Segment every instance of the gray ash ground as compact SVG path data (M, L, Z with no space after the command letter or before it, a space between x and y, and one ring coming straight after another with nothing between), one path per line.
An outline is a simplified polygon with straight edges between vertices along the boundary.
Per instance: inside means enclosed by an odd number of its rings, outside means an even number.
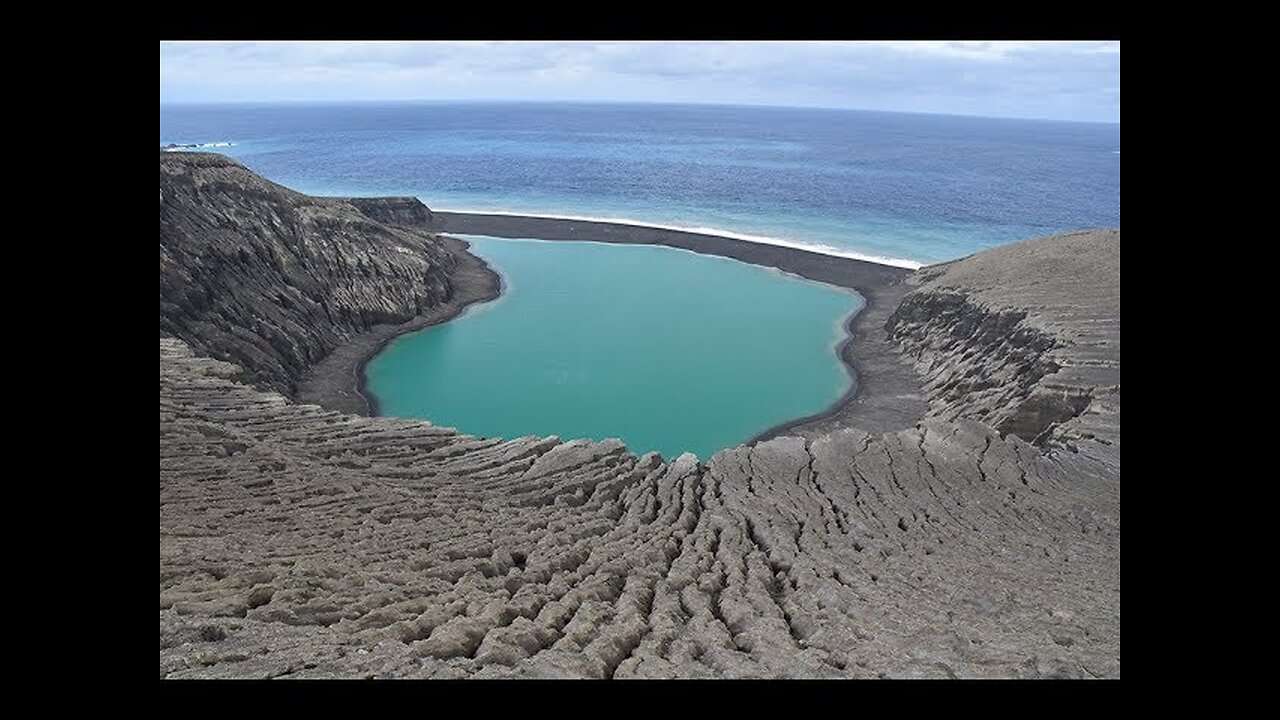
M876 337L920 394L890 432L858 430L856 414L796 427L796 434L724 451L708 459L635 456L620 443L551 438L479 439L422 421L366 417L297 401L297 388L334 349L380 324L396 327L459 300L447 273L465 259L462 248L410 227L426 208L325 200L341 222L278 210L306 196L280 196L241 167L214 165L221 190L185 197L167 185L166 162L190 163L177 176L209 172L183 152L162 154L160 401L160 674L161 678L460 677L1116 677L1120 676L1119 232L1101 231L1029 241L920 271L898 284L906 294L860 331ZM269 316L251 311L272 301L248 273L286 276L314 306ZM186 264L232 249L235 226L251 237L263 267L216 262L221 274L192 274ZM211 304L182 304L165 296L166 270L200 283ZM361 273L362 252L404 284L391 307L377 293L394 278ZM237 197L237 184L259 194L256 206ZM364 242L359 227L368 222L379 242ZM272 221L254 213L264 204L277 209ZM218 298L226 286L238 289L235 301Z

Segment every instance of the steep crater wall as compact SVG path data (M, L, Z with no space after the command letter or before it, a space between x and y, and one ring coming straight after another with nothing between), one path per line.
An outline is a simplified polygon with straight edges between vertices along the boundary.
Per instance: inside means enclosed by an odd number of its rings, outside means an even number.
M916 285L884 323L890 338L911 358L924 381L931 416L944 419L969 418L982 421L1004 435L1011 434L1040 446L1079 449L1080 441L1119 446L1120 347L1119 318L1119 230L1099 230L1029 241L988 251L957 261L921 270L907 282Z
M931 415L947 419L967 417L985 422L1004 434L1014 434L1030 442L1044 442L1049 428L1080 413L1088 403L1088 394L1047 393L1037 392L1040 381L1060 368L1047 354L1058 342L1053 336L1024 324L1026 311L992 309L973 302L958 293L921 293L909 295L885 323L891 338L926 371L926 389L932 400Z
M381 222L409 225L430 219L430 210L412 198L350 200L309 197L267 181L227 157L202 153L160 153L160 335L180 338L201 354L232 361L243 367L254 383L295 397L298 382L309 368L354 334L379 324L404 322L448 300L453 292L449 275L457 260L434 236Z

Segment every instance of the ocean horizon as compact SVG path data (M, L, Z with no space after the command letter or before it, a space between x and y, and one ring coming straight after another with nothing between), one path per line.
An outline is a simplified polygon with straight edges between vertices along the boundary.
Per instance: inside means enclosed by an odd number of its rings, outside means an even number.
M603 103L401 102L397 103L268 103L161 105L161 146L172 143L228 154L276 182L308 194L342 196L405 195L417 197L434 210L587 219L715 234L910 268L951 260L989 247L1070 230L1119 226L1119 124L780 107Z

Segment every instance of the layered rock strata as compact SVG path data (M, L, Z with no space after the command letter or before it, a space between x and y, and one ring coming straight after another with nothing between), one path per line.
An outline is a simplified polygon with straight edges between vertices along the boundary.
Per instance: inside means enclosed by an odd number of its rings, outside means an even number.
M348 200L310 197L269 182L230 159L213 153L160 153L160 336L181 338L200 353L237 362L256 384L293 396L306 371L352 337L376 325L404 323L448 301L451 295L450 271L455 264L454 256L432 236L378 220L429 219L429 211L415 199Z
M1120 233L1118 229L1082 232L1005 246L942 265L924 268L906 281L914 287L888 319L885 326L889 336L911 358L924 381L931 416L947 419L963 417L981 420L1003 434L1014 434L1034 444L1087 452L1119 467L1120 419Z

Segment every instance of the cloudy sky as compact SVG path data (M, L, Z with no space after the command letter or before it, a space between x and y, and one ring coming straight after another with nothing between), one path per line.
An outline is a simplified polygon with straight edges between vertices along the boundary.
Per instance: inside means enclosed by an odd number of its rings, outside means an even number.
M674 102L807 106L1109 122L1120 121L1120 42L946 42L942 41L796 42L580 42L497 41L380 42L160 42L160 103L275 101L389 100L534 100Z

